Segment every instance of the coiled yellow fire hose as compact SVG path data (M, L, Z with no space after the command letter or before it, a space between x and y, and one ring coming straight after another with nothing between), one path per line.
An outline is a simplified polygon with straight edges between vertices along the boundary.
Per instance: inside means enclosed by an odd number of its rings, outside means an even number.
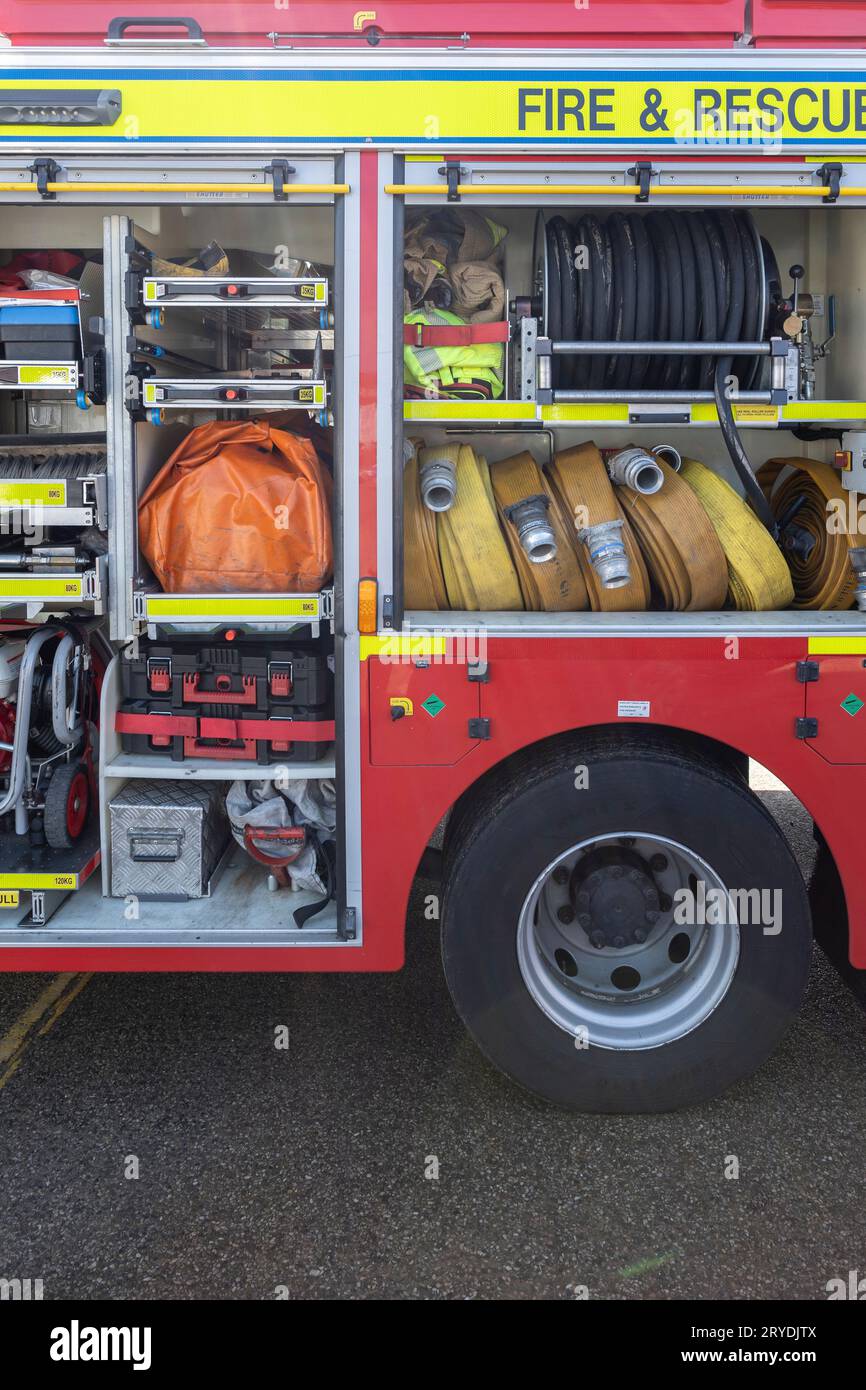
M449 510L439 513L438 528L439 548L449 604L452 609L462 611L517 611L523 609L523 598L514 565L501 529L487 461L467 445L461 445L458 452L456 472L457 490L455 501Z
M406 608L427 611L440 611L448 608L448 600L440 557L435 515L421 502L418 455L415 451L406 463L403 482L404 492L404 600ZM453 446L455 464L457 448Z
M713 611L723 608L727 591L728 579L725 555L713 525L695 493L673 468L659 458L658 463L664 475L664 483L659 491L646 496L624 485L616 486L615 491L627 519L634 529L646 561L651 580L659 592L665 609L671 611Z
M552 489L560 505L564 524L575 531L607 521L624 520L622 539L630 562L631 580L620 588L605 589L591 564L584 545L578 541L577 552L592 609L596 611L643 611L648 607L650 595L648 574L640 549L616 497L600 452L593 442L557 453L549 471Z
M580 569L575 548L576 534L567 530L547 481L534 458L527 450L513 457L491 465L491 479L505 534L520 584L526 609L532 611L578 611L589 607L587 588ZM546 515L555 537L557 550L555 558L535 564L529 559L519 541L513 524L508 518L506 509L530 497L539 495L547 496L551 502Z
M726 558L729 602L739 611L771 611L789 607L794 597L794 590L788 565L779 547L742 497L720 476L696 460L684 458L681 473L688 486L692 488L714 527Z
M853 497L853 514L857 515L858 496L843 489L839 474L826 463L801 457L770 459L757 473L758 480L778 521L790 516L790 525L783 528L782 543L793 582L794 594L793 607L797 609L847 609L853 605L857 579L849 563L849 550L861 542L856 530L849 527L847 521ZM794 527L812 542L807 555L789 547ZM794 508L801 497L802 504Z

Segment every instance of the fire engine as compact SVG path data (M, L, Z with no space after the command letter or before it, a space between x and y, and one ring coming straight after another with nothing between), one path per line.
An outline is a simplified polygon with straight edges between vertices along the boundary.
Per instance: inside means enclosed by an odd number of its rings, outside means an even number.
M0 71L0 969L8 971L390 971L402 968L408 898L420 870L454 1005L481 1051L517 1083L558 1104L588 1111L658 1111L710 1099L760 1066L798 1013L815 935L855 990L866 977L866 891L851 811L866 788L866 554L858 493L866 494L866 16L848 0L549 0L545 3L242 4L204 0L185 18L159 0L143 16L118 14L99 0L6 0ZM808 885L780 828L749 784L750 759L776 775L813 818L818 859Z

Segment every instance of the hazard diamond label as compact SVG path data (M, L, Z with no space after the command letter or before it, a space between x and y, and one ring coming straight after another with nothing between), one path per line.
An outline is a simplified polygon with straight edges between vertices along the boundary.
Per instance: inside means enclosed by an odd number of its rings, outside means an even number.
M445 707L445 702L435 693L430 694L421 706L430 716L435 718Z
M854 692L850 692L841 703L841 708L852 717L859 713L865 702L857 696Z

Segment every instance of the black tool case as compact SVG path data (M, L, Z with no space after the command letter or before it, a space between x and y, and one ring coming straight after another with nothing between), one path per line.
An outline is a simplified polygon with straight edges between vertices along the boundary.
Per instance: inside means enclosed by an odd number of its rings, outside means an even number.
M326 657L315 649L298 647L267 648L260 643L235 642L203 647L181 641L170 644L141 644L139 658L123 663L123 695L126 700L147 701L155 698L166 701L173 710L189 712L206 705L238 706L264 714L277 704L317 711L332 707L332 679Z

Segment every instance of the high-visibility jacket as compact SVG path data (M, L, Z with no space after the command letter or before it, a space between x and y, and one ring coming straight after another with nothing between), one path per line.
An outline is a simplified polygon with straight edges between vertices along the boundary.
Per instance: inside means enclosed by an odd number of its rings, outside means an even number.
M438 396L466 398L497 399L503 392L504 347L502 342L466 342L453 346L404 344L404 380L407 385L434 398ZM417 310L405 316L404 323L434 326L465 326L465 320L446 310Z

